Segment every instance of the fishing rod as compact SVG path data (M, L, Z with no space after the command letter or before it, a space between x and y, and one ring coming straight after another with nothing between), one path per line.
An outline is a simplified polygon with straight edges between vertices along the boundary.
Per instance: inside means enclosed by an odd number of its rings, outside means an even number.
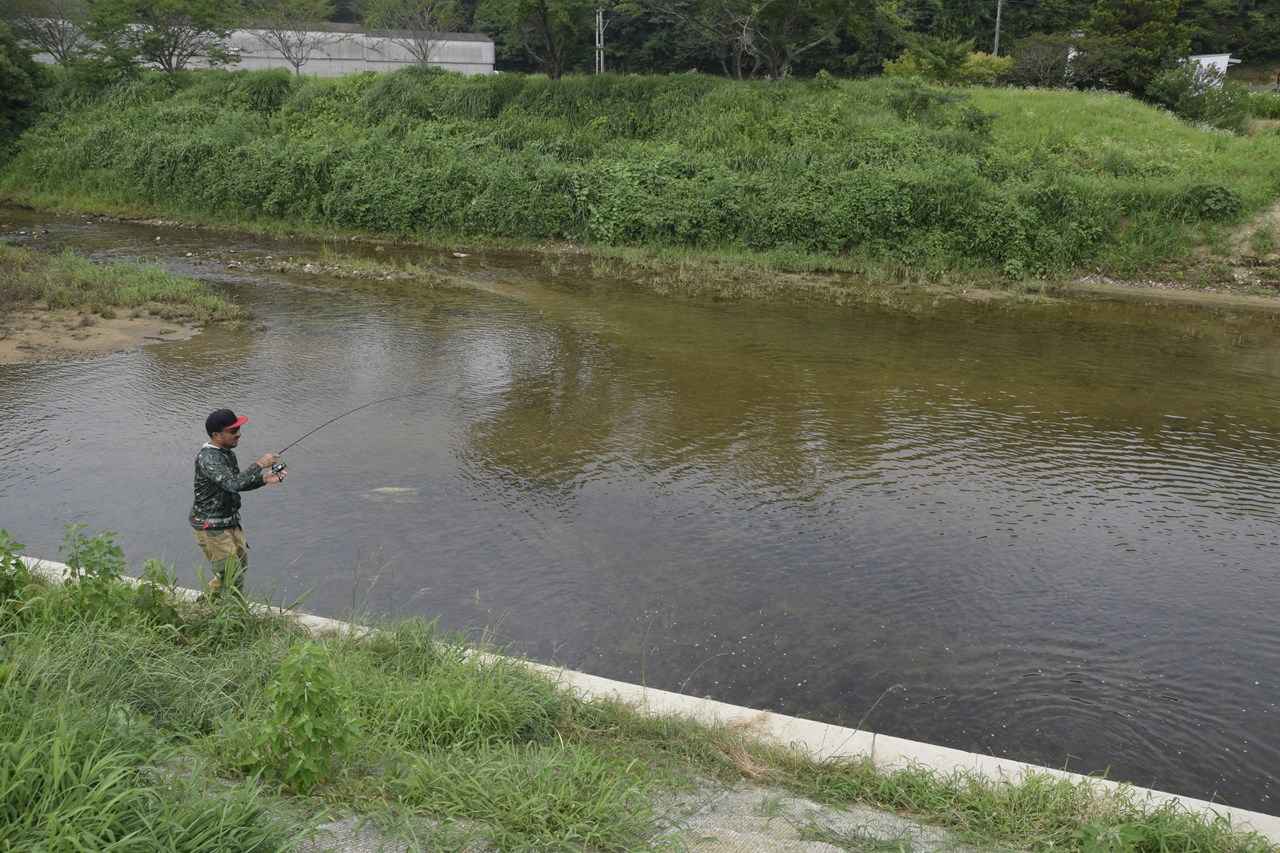
M426 393L428 389L418 389L420 390L395 395L370 401L346 411L328 420L294 440L277 452L276 456L281 456L289 449L297 445L307 438L339 420L357 412L375 405L419 395ZM285 472L286 466L282 460L271 466L272 472L278 474Z

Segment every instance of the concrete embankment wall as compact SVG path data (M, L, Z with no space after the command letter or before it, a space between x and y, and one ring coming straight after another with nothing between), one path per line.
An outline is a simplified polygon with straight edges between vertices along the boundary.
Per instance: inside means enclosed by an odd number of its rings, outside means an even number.
M728 724L753 733L763 739L792 746L818 759L869 757L882 771L919 766L945 774L962 771L996 781L1016 782L1028 772L1088 784L1102 795L1123 788L1152 809L1172 803L1196 814L1229 818L1234 827L1254 831L1280 845L1280 817L1035 765L822 723L641 686L532 662L522 662L584 698L621 700L652 716L680 716L711 724ZM294 619L314 634L367 633L377 629L309 614L295 613ZM56 582L61 582L69 569L62 563L23 558L31 569ZM179 589L177 594L192 600L199 594L195 590Z

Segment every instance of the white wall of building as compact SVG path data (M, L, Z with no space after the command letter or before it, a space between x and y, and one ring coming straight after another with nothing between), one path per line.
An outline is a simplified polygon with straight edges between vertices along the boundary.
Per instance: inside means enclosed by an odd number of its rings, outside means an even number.
M365 71L390 71L416 64L416 60L408 50L388 36L376 33L372 34L334 26L334 32L318 33L330 40L320 45L300 70L303 75L333 77ZM469 75L494 73L495 45L488 37L463 33L442 33L434 44L429 66ZM227 46L239 55L240 63L228 67L235 69L254 70L277 68L293 69L282 55L259 38L260 30L246 29L233 31ZM47 54L37 54L34 60L53 65L53 57ZM194 68L208 66L200 57L195 57L189 65Z
M1193 55L1188 57L1186 61L1197 64L1201 69L1214 71L1220 78L1225 76L1230 65L1238 64L1241 60L1232 58L1231 53L1221 54Z
M300 70L303 75L330 77L365 71L388 71L416 64L415 58L405 47L384 36L362 33L326 33L322 36L335 39L319 46ZM490 74L494 72L495 52L494 43L486 38L464 34L443 34L434 44L430 66L466 74ZM239 54L240 61L236 68L251 70L274 68L292 68L279 52L260 41L259 31L246 29L233 32L228 46Z

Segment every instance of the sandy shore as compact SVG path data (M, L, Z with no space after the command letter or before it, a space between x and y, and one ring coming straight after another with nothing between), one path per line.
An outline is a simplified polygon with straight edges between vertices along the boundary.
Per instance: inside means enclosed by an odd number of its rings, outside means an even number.
M0 364L10 364L87 358L133 349L151 342L189 339L199 330L196 326L149 316L140 317L120 316L108 319L76 310L47 310L34 307L14 311L0 320Z

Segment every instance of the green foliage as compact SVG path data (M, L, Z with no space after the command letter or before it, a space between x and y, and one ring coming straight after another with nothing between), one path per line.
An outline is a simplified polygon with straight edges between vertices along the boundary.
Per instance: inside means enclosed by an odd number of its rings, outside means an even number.
M643 782L634 774L635 763L620 768L594 751L572 744L554 748L531 746L484 749L468 754L437 754L413 761L392 788L401 802L456 819L489 821L491 838L500 849L583 849L607 851L629 851L645 847L652 831L653 811Z
M1270 92L1252 92L1247 94L1245 101L1246 109L1251 116L1259 119L1280 120L1280 93Z
M170 73L184 69L199 54L211 65L234 63L238 59L227 51L226 42L232 30L244 22L244 12L238 0L95 0L90 6L86 31L100 46L97 53L109 63L117 66L150 63Z
M1010 57L998 57L985 53L971 51L972 42L950 42L934 39L934 46L928 47L918 44L909 49L896 59L885 63L884 72L886 76L919 79L934 83L972 85L990 85L1003 81L1009 74L1015 61ZM960 54L961 47L965 52L963 59Z
M73 703L70 707L47 696L32 696L11 678L0 694L0 831L0 848L11 850L108 850L135 853L164 850L176 853L200 853L208 850L275 851L287 844L294 829L269 814L259 794L250 785L205 789L157 768L168 756L146 740L146 733L117 708L96 710Z
M1205 124L1239 133L1244 131L1248 117L1248 93L1243 87L1225 80L1221 74L1192 62L1185 62L1154 77L1146 90L1148 99L1166 107L1185 120Z
M884 69L887 76L916 77L932 82L946 84L957 84L963 82L963 70L973 51L974 42L970 39L921 36L914 40L910 48L896 60L886 63Z
M18 136L33 122L36 113L37 93L42 81L40 70L32 60L29 53L19 44L5 24L0 21L0 163L6 158Z
M232 75L235 80L233 93L228 93L227 101L234 103L238 100L243 108L264 114L277 113L297 88L297 78L281 68L272 71L255 73L237 72Z
M1219 184L1199 183L1184 188L1174 199L1173 211L1184 219L1193 220L1223 221L1238 218L1243 208L1243 204L1239 196L1228 187Z
M31 582L31 574L21 556L24 545L16 541L7 530L0 528L0 606L12 599Z
M1008 73L1009 82L1019 86L1060 87L1068 84L1071 70L1070 54L1077 40L1068 35L1035 33L1016 41L1012 56L1013 63Z
M239 308L216 295L202 282L169 274L159 267L125 263L96 264L69 251L53 256L42 255L23 248L0 245L0 305L19 305L42 302L51 309L81 309L107 316L116 308L144 310L172 320L212 321L240 319L244 314Z
M120 581L127 567L123 551L115 541L113 531L104 531L92 536L85 536L83 524L68 524L66 529L61 553L69 571L65 585L71 595L77 609L82 612L102 612L114 609L117 597L122 593Z
M181 623L181 617L174 603L177 580L174 571L159 560L149 559L143 563L143 571L140 581L134 591L132 604L139 617L150 624L158 626L167 626L177 629Z
M419 677L382 675L365 671L354 685L355 703L365 729L376 732L408 750L468 749L533 742L547 742L555 736L555 725L563 709L563 699L546 680L531 678L526 670L503 663L483 664L457 660L439 662L432 670Z
M278 674L266 690L270 713L250 760L252 768L266 771L286 786L303 793L330 779L336 767L340 766L352 748L357 731L349 711L347 697L340 686L328 653L322 646L312 642L303 642L296 645L281 665Z
M1032 774L1014 784L915 769L888 773L863 760L815 762L787 748L759 743L740 730L702 726L688 719L647 717L620 703L581 701L517 662L482 657L423 623L397 623L373 634L305 640L289 619L180 601L172 596L172 573L149 560L146 576L177 617L175 625L156 622L151 604L117 580L109 616L75 609L77 590L44 584L38 595L64 603L22 609L20 630L4 630L0 652L0 850L270 851L291 849L307 832L279 816L311 808L467 825L477 845L503 850L635 850L681 843L664 835L654 805L675 786L712 778L731 783L750 777L826 802L893 809L952 828L981 849L1209 851L1259 853L1273 849L1262 840L1170 805L1155 810L1123 791L1099 797L1085 785ZM121 563L108 538L77 531L72 535L83 571L109 576ZM1070 184L1043 188L1036 203L1066 219L1083 198ZM319 798L283 798L272 790L289 773L289 788L324 794ZM0 535L0 560L11 560L21 547L6 532ZM241 626L234 638L209 624L235 615ZM225 774L247 767L263 775L233 785Z
M1177 23L1180 0L1097 0L1087 25L1089 35L1110 41L1116 54L1119 66L1117 83L1120 88L1135 94L1143 94L1153 77L1161 71L1172 67L1189 53L1189 41L1184 28Z
M32 129L0 180L0 192L65 197L219 221L264 220L401 235L470 236L529 241L556 239L621 246L822 256L914 266L931 271L981 266L1027 276L1094 263L1140 245L1152 262L1188 246L1188 228L1217 214L1212 208L1177 207L1176 197L1187 186L1209 182L1231 189L1247 214L1273 201L1280 153L1262 137L1233 138L1192 127L1126 97L1060 92L930 86L902 79L736 82L700 75L547 77L514 75L468 78L416 67L391 74L287 82L279 73L213 72L146 76L78 109L67 109Z
M552 79L560 79L583 49L592 31L596 4L593 0L480 0L476 8L475 16L478 28L496 33L500 47L508 52L523 51Z
M1004 56L995 56L979 51L969 54L960 71L961 80L966 84L977 85L990 85L1002 82L1007 78L1012 69L1014 61L1012 57Z

